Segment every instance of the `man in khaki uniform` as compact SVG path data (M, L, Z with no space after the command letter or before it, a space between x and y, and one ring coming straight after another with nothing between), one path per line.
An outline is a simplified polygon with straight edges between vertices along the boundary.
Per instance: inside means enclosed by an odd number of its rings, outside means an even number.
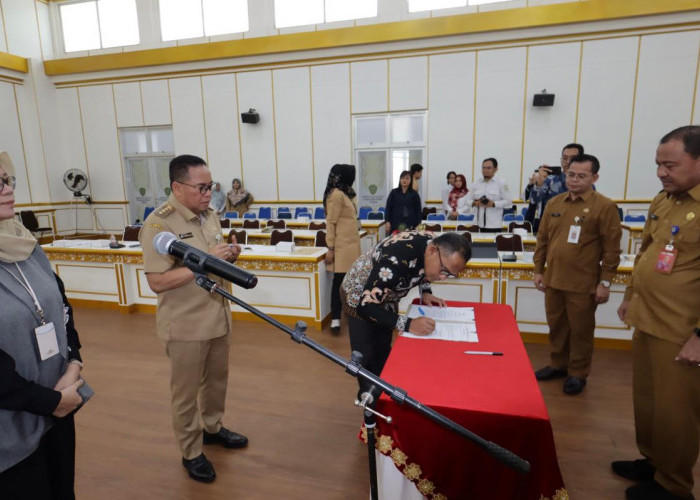
M621 226L616 204L592 188L598 178L599 162L595 156L583 154L572 159L566 175L567 192L557 195L547 203L539 230L534 258L534 282L536 287L545 293L545 308L550 332L551 364L534 373L539 381L567 377L563 389L568 396L578 394L584 389L591 365L597 305L608 301L611 281L620 259Z
M220 223L216 214L209 206L211 200L212 178L204 160L195 156L181 155L170 161L169 172L172 192L167 203L157 208L146 220L140 234L146 276L150 287L158 296L156 319L158 337L164 340L166 352L171 362L171 399L173 426L183 457L182 461L190 476L197 481L212 482L216 476L212 465L202 452L202 443L218 443L228 448L239 448L247 445L247 438L223 427L221 421L224 411L228 372L229 337L231 317L228 303L218 295L209 293L196 285L194 273L174 257L157 253L153 246L153 238L162 231L171 232L184 242L216 257L230 261L235 260L240 252L240 247L223 243Z
M633 335L633 392L637 447L645 459L613 462L613 470L623 477L642 482L625 490L628 499L693 499L693 467L697 460L700 440L700 143L700 126L683 126L662 137L656 153L657 173L664 189L652 201L642 237L642 244L636 258L632 279L618 312L621 319L636 328Z

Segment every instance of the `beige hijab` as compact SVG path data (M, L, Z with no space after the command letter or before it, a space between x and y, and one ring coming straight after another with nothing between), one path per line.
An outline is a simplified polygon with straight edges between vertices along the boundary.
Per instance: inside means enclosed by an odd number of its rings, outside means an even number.
M14 219L5 219L0 221L0 261L12 263L26 260L30 256L37 244L37 241L29 230L27 230L24 226ZM15 170L9 155L4 151L0 151L0 168L8 175L14 175Z

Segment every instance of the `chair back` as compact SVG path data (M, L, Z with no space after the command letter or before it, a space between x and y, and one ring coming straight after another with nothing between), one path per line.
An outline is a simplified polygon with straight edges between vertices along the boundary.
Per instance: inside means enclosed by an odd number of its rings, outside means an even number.
M221 228L230 228L231 226L231 224L230 219L220 219L220 222Z
M437 213L437 211L436 207L424 207L423 206L421 219L423 220L427 220L428 214L433 214Z
M235 237L237 244L243 244L243 245L247 244L247 233L244 229L240 230L232 229L229 234L228 239L228 243L233 243L233 237Z
M142 227L141 225L130 225L125 227L122 237L122 241L139 241L139 234Z
M308 209L307 207L296 207L294 213L294 219L299 218L300 215L306 215L310 218L311 218L311 214Z
M384 215L386 212L386 208L382 206L377 209L377 211L382 212Z
M430 213L428 214L427 215L427 220L430 221L438 220L442 221L446 220L446 217L444 213L436 214L438 213Z
M372 211L367 214L367 219L370 220L384 220L385 213L378 211Z
M425 224L425 230L432 232L442 232L442 226L439 224Z
M145 206L144 212L143 221L145 221L149 214L155 210L155 207L151 206L147 206L146 208Z
M287 242L293 242L293 232L288 229L284 230L274 229L271 234L270 241L270 245L275 245L280 242L286 241Z
M638 215L633 215L627 214L626 216L625 214L623 221L626 222L645 222L646 220L646 216L642 214Z
M322 207L316 207L314 211L314 215L313 218L316 219L324 219L326 218L325 209Z
M285 229L286 227L286 222L283 220L268 220L266 224L268 228L269 227L273 227L277 229Z
M30 210L25 211L20 211L20 217L21 221L25 228L32 232L36 232L38 230L39 226L38 220L34 212Z
M277 214L278 218L280 218L279 215L280 213L285 212L290 212L290 211L289 207L286 207L282 206L277 208Z
M243 228L247 228L256 229L260 228L260 221L256 219L248 219L250 218L243 220Z
M472 241L472 233L468 231L466 231L461 233L461 234L471 245Z
M258 210L258 217L262 219L268 219L272 218L272 211L271 207L267 206L261 206Z
M291 212L287 211L285 211L279 212L278 210L277 217L279 219L292 219L292 215Z
M525 229L529 232L527 233L532 233L532 224L528 221L518 222L514 221L509 223L508 228L508 232L512 233L514 229Z
M326 231L324 230L318 230L316 234L316 236L314 246L317 247L327 247L326 238Z
M372 207L368 206L364 206L359 208L358 214L358 218L361 219L367 219L368 214L372 211Z
M255 219L257 218L257 214L249 212L247 212L243 214L243 219ZM228 212L226 213L227 217L230 212Z
M325 230L327 226L326 227L326 222L315 222L311 221L310 223L309 221L308 229L311 230Z
M524 221L524 217L522 215L518 215L514 214L510 213L512 214L505 214L503 217L503 221L506 222L511 222L513 221L522 222Z
M457 219L457 221L474 221L475 217L475 215L473 214L458 214Z
M473 233L479 233L480 231L478 225L461 225L461 224L457 226L456 231L465 231Z
M239 216L238 212L232 211L234 212L226 212L224 213L224 217L228 219L238 219L239 217Z
M520 235L514 234L498 234L495 239L496 245L498 251L506 251L510 252L523 251L523 247L522 240Z

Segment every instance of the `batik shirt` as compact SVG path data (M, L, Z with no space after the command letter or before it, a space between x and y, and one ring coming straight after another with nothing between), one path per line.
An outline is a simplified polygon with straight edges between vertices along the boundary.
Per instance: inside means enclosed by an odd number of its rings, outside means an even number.
M534 186L531 192L529 203L540 206L540 218L544 212L545 207L548 201L555 196L568 191L566 184L566 176L563 172L558 175L551 175L546 178L541 186Z
M396 234L384 239L357 259L346 274L341 289L346 313L353 317L360 318L387 328L405 331L409 330L410 320L406 316L398 314L398 305L401 298L405 297L412 288L418 286L420 293L426 292L431 293L430 283L425 280L424 257L427 244L433 239L433 234L417 231L411 231Z

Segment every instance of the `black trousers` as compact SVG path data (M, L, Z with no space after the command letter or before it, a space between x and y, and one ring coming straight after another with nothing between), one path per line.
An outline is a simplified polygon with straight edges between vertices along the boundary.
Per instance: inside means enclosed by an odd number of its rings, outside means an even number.
M73 414L61 419L55 419L53 427L44 435L37 450L22 461L0 474L0 499L63 500L74 500L75 450L75 430Z
M340 319L342 311L342 305L340 297L340 289L341 285L346 273L334 273L333 280L331 288L331 319Z
M351 350L360 352L363 356L362 361L362 366L377 375L380 375L391 350L391 346L393 329L379 326L358 318L348 317ZM358 396L369 389L370 384L366 382L362 379L358 378L359 388Z

